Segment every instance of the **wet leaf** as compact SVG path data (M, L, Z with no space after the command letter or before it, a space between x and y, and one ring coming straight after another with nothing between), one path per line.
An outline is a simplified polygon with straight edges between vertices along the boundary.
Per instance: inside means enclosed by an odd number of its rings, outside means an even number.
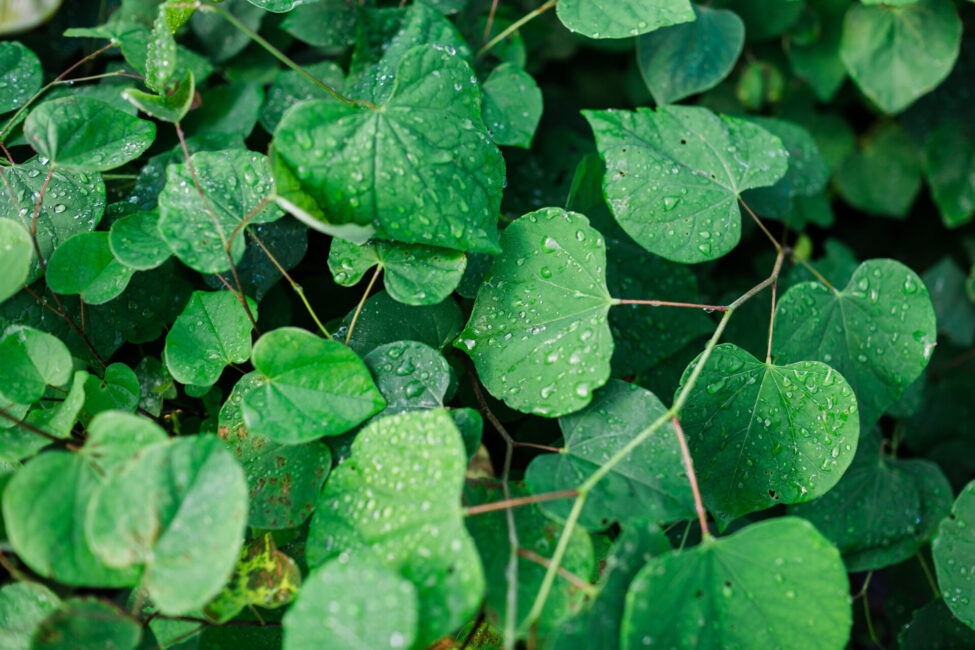
M542 92L533 78L523 68L512 63L503 63L494 69L482 85L483 99L483 121L495 143L499 145L519 146L525 148L529 148L543 112L543 103Z
M624 38L649 32L667 26L695 20L695 15L689 0L562 0L556 7L559 18L568 29L592 38Z
M43 396L47 385L62 386L70 380L72 372L72 364L70 355L65 345L55 337L39 330L23 326L11 326L6 329L0 337L0 367L4 368L0 376L0 393L10 401L27 404L37 401Z
M28 48L18 41L6 40L0 43L0 78L0 114L18 109L35 93L39 90L42 84L42 68L39 58Z
M369 369L380 392L386 400L385 412L389 414L414 410L439 408L444 406L444 400L451 383L451 370L447 362L439 352L423 343L415 341L402 341L379 346L362 358Z
M30 236L24 228L10 219L1 219L0 224L0 266L6 270L0 278L0 304L18 292L26 282L29 274L34 253Z
M115 258L109 245L109 233L103 232L77 233L61 245L49 258L46 278L49 288L56 293L67 295L79 294L86 304L98 305L114 299L124 291L134 273L133 269L121 263Z
M932 543L932 549L938 581L944 601L955 616L970 627L975 627L975 606L972 601L973 585L975 578L971 568L975 554L975 535L972 531L975 524L975 481L965 487L956 499L949 515L940 524L937 535Z
M31 646L31 637L35 629L48 615L57 610L61 602L59 597L44 585L34 582L13 582L0 588L0 644L7 650L29 650Z
M60 608L42 621L33 634L31 647L36 650L71 650L88 647L104 647L116 650L134 650L142 638L142 628L139 623L114 606L101 601L93 597L70 598L63 602Z

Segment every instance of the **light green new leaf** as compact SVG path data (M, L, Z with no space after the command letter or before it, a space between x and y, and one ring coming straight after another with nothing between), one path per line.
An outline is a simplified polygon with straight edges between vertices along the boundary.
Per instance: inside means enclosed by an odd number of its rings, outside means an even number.
M206 605L204 613L208 619L217 623L223 623L237 617L245 607L252 606L274 609L287 605L293 601L301 583L301 571L293 558L278 549L270 532L265 532L248 542L241 550L240 556L230 580L217 598Z
M31 111L24 124L24 136L37 152L57 165L81 171L93 172L113 169L139 157L154 142L156 129L154 123L140 119L99 100L81 95L76 95L46 102Z
M15 222L9 219L0 219L0 268L4 268L4 273L0 277L0 304L21 290L27 280L34 254L32 243L28 231Z
M98 415L91 422L86 431L88 437L80 453L98 471L98 476L105 477L120 467L141 449L167 440L167 434L162 428L149 419L120 411L110 411Z
M367 556L351 558L340 557L312 571L305 581L297 598L284 617L284 650L365 650L393 650L413 647L416 636L418 614L417 591L413 584L377 560Z
M483 99L483 121L495 143L502 145L529 148L541 118L543 110L543 101L542 92L533 78L522 67L512 63L503 63L494 69L482 85Z
M196 153L191 158L195 178L186 162L168 166L167 182L159 197L160 217L157 230L177 257L188 266L202 273L216 273L231 270L225 243L230 242L230 253L235 263L239 262L245 250L244 228L247 224L272 222L284 215L277 206L269 203L273 187L268 160L264 155L240 149Z
M164 2L158 9L153 25L146 52L145 81L147 87L161 95L166 95L178 64L178 54L176 42L167 20L167 9Z
M848 578L838 551L808 523L798 518L779 518L752 525L730 536L706 541L695 547L653 558L633 581L627 596L621 635L622 649L690 647L711 648L778 648L782 650L833 650L845 646L852 624Z
M42 584L33 582L14 582L0 588L0 646L7 650L31 650L31 637L37 626L61 604L60 598L53 592Z
M640 37L636 44L637 61L642 76L655 102L659 105L675 103L687 97L713 88L729 75L744 47L745 27L741 19L732 11L694 5L696 20L663 28Z
M75 650L79 648L89 648L102 647L114 650L134 650L138 645L142 636L142 627L138 622L117 608L94 597L72 598L64 602L60 608L42 621L33 634L31 650Z
M130 269L139 270L147 270L157 268L170 257L172 253L158 231L159 214L158 210L135 212L112 223L108 241L111 252L117 260Z
M802 361L788 365L765 364L732 343L716 346L688 398L681 418L692 454L704 502L722 528L737 517L782 503L790 504L808 501L831 490L854 458L860 428L855 395L842 375L822 362ZM679 392L701 357L686 368Z
M161 612L172 615L186 614L203 605L219 593L233 570L242 544L247 514L247 489L243 471L217 436L202 435L181 438L145 448L107 478L90 500L85 523L85 538L97 555L108 565L121 568L143 566L141 585Z
M510 545L505 511L496 511L467 518L468 530L475 541L483 563L487 585L486 604L491 622L504 621L509 575ZM555 549L554 541L562 535L562 525L549 519L532 506L513 510L515 527L520 547L548 560ZM556 582L536 623L538 637L545 638L567 617L580 609L585 600L585 593L568 581L560 579ZM518 592L518 634L522 637L530 635L531 624L526 619L546 573L546 567L539 562L520 556L517 570ZM585 531L575 527L571 533L561 567L584 580L594 573L595 567L592 541ZM472 505L501 501L505 498L502 489L471 486L466 492L467 504ZM526 496L526 491L521 489L511 491L514 497Z
M954 615L969 626L975 628L975 601L972 597L975 590L975 573L970 569L975 562L975 480L964 488L955 501L950 513L940 524L937 535L932 544L932 551L939 585L945 602Z
M18 41L6 40L0 43L0 92L0 115L19 108L41 88L43 77L43 71L38 57L28 48Z
M244 469L248 483L250 508L248 524L255 528L272 530L298 527L310 517L332 464L332 455L328 446L317 440L303 445L282 445L249 431L244 424L243 407L244 395L253 390L259 390L263 383L258 373L249 373L238 381L219 413L219 435L227 444Z
M389 295L399 302L410 305L435 305L441 302L454 291L460 282L467 264L466 256L459 251L422 245L405 244L376 240L360 246L342 239L333 238L327 263L335 281L342 286L353 286L361 281L365 273L376 265L383 270L385 287Z
M840 55L850 75L862 92L888 114L898 113L940 84L950 72L958 56L961 39L962 23L951 0L921 0L910 5L898 7L886 5L865 6L855 2L846 13L840 49Z
M466 351L474 361L479 377L490 392L513 408L554 418L579 410L592 400L592 391L608 381L613 345L607 316L613 301L605 284L606 252L604 240L583 215L555 208L548 208L524 216L506 228L502 236L502 254L496 257L475 302L470 321L454 345Z
M444 410L434 410L389 416L375 421L360 431L351 447L351 456L334 470L313 514L306 550L310 566L318 566L339 555L375 558L411 581L418 590L420 618L415 647L424 647L455 629L479 608L486 582L476 548L465 528L461 500L467 460L459 431ZM423 472L412 471L417 466L423 467Z
M951 487L939 467L933 462L918 459L902 460L881 454L880 436L871 434L861 440L854 460L842 478L831 491L811 502L793 506L788 512L812 522L842 553L848 572L858 572L883 568L911 558L935 533L940 522L950 511L952 500Z
M299 328L285 327L270 332L261 337L254 346L252 365L264 378L263 384L246 394L243 401L244 422L249 430L278 443L297 444L347 432L384 408L385 402L365 365L355 352L337 341L323 339Z
M666 408L652 392L622 381L614 380L597 392L592 403L582 411L560 418L559 422L565 441L563 450L557 454L544 454L533 459L526 472L525 481L534 493L576 489L606 462L666 412ZM694 503L682 463L677 434L669 421L615 466L591 491L579 519L582 525L592 530L600 530L617 521L627 524L635 519L668 522L694 517ZM568 516L571 501L552 501L538 505L542 510L563 520Z
M45 262L60 244L77 233L92 231L99 222L105 209L105 186L100 175L57 169L51 175L37 214L36 240L40 253ZM36 157L23 164L10 167L0 166L0 218L10 219L19 223L28 231L32 229L35 207L49 172L49 167ZM41 276L43 270L35 256L27 282L32 282Z
M314 219L327 224L375 225L379 237L405 242L492 253L497 252L496 225L505 173L504 160L482 124L480 112L481 99L476 79L464 59L430 45L411 49L400 62L388 101L374 109L327 101L307 102L286 113L275 132L274 147L284 170L292 175L296 183L278 182L278 191L284 199L303 208Z
M882 123L865 137L858 151L849 154L837 168L834 178L834 184L840 196L854 207L867 213L905 219L921 188L922 161L917 146L897 123Z
M205 292L195 291L166 336L164 352L164 361L172 376L180 383L208 386L216 382L226 365L245 362L251 357L251 324L241 303L231 291ZM247 298L252 314L257 318L257 305Z
M0 374L0 395L15 403L30 404L40 399L44 394L47 385L62 386L71 379L73 367L70 353L64 343L54 336L27 326L15 325L7 328L0 339L0 366L3 370Z
M67 295L80 294L81 299L87 304L98 305L114 299L125 290L135 270L118 261L113 254L109 244L109 232L80 232L63 243L51 256L48 262L46 280L49 288L56 293Z
M438 351L419 341L400 341L377 347L362 358L372 375L380 392L386 400L386 414L442 407L451 382L451 370L446 360Z
M859 405L861 429L868 430L890 406L895 404L926 367L936 344L936 323L934 310L927 288L914 272L896 260L868 260L860 265L845 288L834 292L818 283L804 283L794 286L785 293L777 307L773 351L778 363L818 359L836 369L852 387Z
M24 420L29 424L58 438L68 438L82 408L85 400L84 386L88 376L86 371L76 371L65 399L49 404L42 403L28 412L28 405L11 404L0 396L0 406L5 406L5 412L11 415ZM8 463L16 463L32 456L50 444L50 440L25 429L8 420L3 420L7 426L0 428L0 459Z
M123 91L122 97L132 104L138 109L157 119L172 123L179 123L189 111L196 96L195 89L195 78L192 71L188 70L185 77L175 89L168 94L157 95L130 88Z
M556 6L558 17L569 30L580 33L591 38L623 38L640 35L663 27L695 20L695 15L689 0L561 0Z
M955 228L970 222L975 214L975 133L956 122L947 122L938 126L929 134L925 150L924 172L933 196L946 227Z
M113 363L105 368L103 379L93 375L89 375L85 383L85 399L84 408L88 415L93 416L105 411L117 410L134 412L139 404L141 393L141 388L138 378L133 370L123 363Z
M618 222L635 241L649 251L671 260L684 263L698 263L722 257L736 246L741 236L741 215L737 201L744 190L772 185L787 172L788 154L779 138L758 126L742 119L716 115L704 107L666 106L653 111L644 108L633 112L615 110L583 112L596 135L597 145L607 167L604 183L605 196Z

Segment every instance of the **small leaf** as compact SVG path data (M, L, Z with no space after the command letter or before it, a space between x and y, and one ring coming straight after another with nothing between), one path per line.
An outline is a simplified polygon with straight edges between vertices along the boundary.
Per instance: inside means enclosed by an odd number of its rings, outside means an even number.
M484 123L496 144L529 148L543 112L543 101L542 92L533 78L520 66L510 63L503 63L494 69L482 85L483 99L482 113Z
M59 609L42 621L33 634L31 649L36 650L74 650L78 648L106 647L115 650L134 650L140 642L142 635L142 628L139 623L114 606L92 597L66 599Z
M909 623L904 626L898 636L898 647L904 650L928 650L932 648L958 648L975 647L975 630L956 619L942 598L931 602L915 611Z
M415 341L402 341L379 346L363 357L364 362L370 371L380 392L386 400L386 414L416 410L444 407L444 399L451 384L451 369L444 357L437 351L423 343Z
M783 366L761 361L731 343L716 346L689 395L681 417L706 506L714 514L722 528L737 517L782 503L790 504L808 501L831 490L853 460L860 431L856 397L842 375L824 363L803 361ZM699 362L700 356L685 370L681 388Z
M745 35L744 23L733 11L694 5L695 21L664 27L637 39L637 61L646 86L658 105L671 104L715 87L730 74L744 47Z
M85 411L92 416L105 411L112 410L135 411L140 401L141 389L138 378L132 369L121 363L113 363L104 369L104 377L100 379L93 374L88 377L85 384Z
M478 294L470 321L454 345L471 355L481 379L492 394L504 400L510 407L554 418L581 409L592 400L592 391L608 381L612 342L607 316L613 301L607 290L605 276L606 255L604 240L583 215L549 207L522 217L506 229L502 236L502 254L495 258L490 272Z
M171 252L159 233L158 224L160 216L158 210L135 212L112 223L108 241L111 252L120 263L134 270L150 270L158 267L170 257Z
M928 136L924 164L924 172L932 193L946 227L955 228L970 222L975 213L975 148L975 133L956 122L946 122L933 130Z
M56 165L87 172L104 171L113 169L139 157L155 140L156 124L138 118L121 111L102 101L79 95L47 101L31 111L24 124L24 137L37 151Z
M844 17L851 4L846 0L816 0L806 4L804 9L812 13L813 19L808 22L801 21L788 36L786 51L794 73L809 84L818 99L824 103L833 99L847 77L847 72L840 55L840 47L843 30Z
M166 122L175 123L180 123L189 111L196 96L194 74L190 69L184 78L172 92L167 94L156 95L135 89L127 89L123 91L122 96L139 110L155 118Z
M231 291L205 292L195 291L180 315L167 334L164 352L164 361L172 376L181 383L208 386L216 382L226 365L246 362L251 356L251 332L252 326L242 305ZM257 305L248 298L248 303L253 314L257 319Z
M4 268L4 272L0 279L0 303L15 295L26 283L34 254L31 238L25 229L10 219L0 219L0 268Z
M7 328L0 338L0 367L3 371L0 375L0 393L9 400L17 403L30 404L43 397L46 386L62 386L70 380L73 368L71 358L67 348L61 341L47 333L29 327L16 325Z
M63 399L45 407L34 408L25 419L28 423L49 433L59 438L68 438L86 401L85 387L90 375L84 371L75 371L70 388ZM21 434L28 434L32 439L33 446L35 451L48 443L31 432L20 431ZM8 439L4 441L4 452L12 451L17 446ZM19 459L25 458L32 453L22 455Z
M429 246L403 244L378 240L360 246L335 237L331 244L328 262L329 268L336 282L343 286L353 286L360 282L365 273L375 265L383 269L385 288L389 295L399 302L410 305L435 305L441 302L454 291L460 282L466 267L466 257L462 252Z
M463 327L463 318L460 308L454 300L449 298L436 305L420 306L408 306L393 300L385 290L372 295L366 302L353 332L350 345L359 355L364 355L381 345L403 340L411 340L421 342L439 351L456 338ZM334 337L339 340L346 335L352 315L350 312L343 321L344 325L335 332Z
M268 91L260 115L260 122L269 133L273 133L286 111L294 105L304 101L315 100L327 100L338 101L334 97L299 73L293 70L278 71ZM307 72L338 92L343 92L345 84L345 74L341 67L331 60L303 66ZM314 31L330 29L330 25L323 22L313 22ZM331 0L306 6L311 10L331 3ZM344 11L348 11L349 7L340 1ZM297 10L289 15L284 22L296 14Z
M20 42L11 40L0 41L0 100L0 114L18 109L42 87L43 73L40 61L34 53Z
M32 582L14 582L0 588L0 646L7 650L31 650L31 637L34 631L43 620L58 608L61 603L60 598L43 584Z
M604 182L605 195L614 215L627 234L647 250L671 260L684 263L698 263L722 257L736 246L741 236L741 221L738 200L744 190L772 185L787 172L788 154L779 138L758 126L741 119L715 115L703 107L665 106L656 110L584 112L596 135L597 146L607 166Z
M854 207L867 213L902 219L906 217L921 187L921 156L916 146L897 123L884 123L867 134L858 151L847 156L836 170L834 184L841 197Z
M362 360L350 349L335 340L326 340L298 328L286 327L265 334L255 344L252 359L253 366L264 378L262 385L246 394L243 403L244 421L248 429L273 441L286 444L296 444L345 433L382 409L385 403Z
M690 0L563 0L556 5L558 17L569 30L580 33L591 38L623 38L640 35L662 27L696 20Z
M478 609L485 589L484 575L475 545L465 529L460 499L464 483L466 457L459 432L445 411L434 410L384 417L363 428L352 444L351 457L332 472L311 521L307 550L309 564L316 567L334 557L374 558L412 582L418 590L420 618L415 647L424 647L453 630ZM425 469L420 474L411 470L417 464Z
M299 5L281 21L280 27L293 37L303 42L316 47L343 47L353 43L356 36L358 21L356 7L348 4L343 0L320 0L312 4Z
M807 521L786 517L754 524L728 537L706 540L694 548L671 552L652 559L634 579L627 597L621 632L622 647L631 650L643 647L776 647L785 650L833 650L846 644L852 624L848 579L838 552ZM796 616L801 617L802 635L796 632Z
M270 12L279 13L289 12L297 6L305 4L312 4L316 0L248 0L252 4L262 8Z
M955 501L950 513L940 524L937 535L932 543L932 550L938 581L944 601L955 616L970 627L975 627L975 606L971 597L975 583L975 575L970 569L975 557L975 493L975 480L964 488Z
M834 292L817 283L805 283L794 286L785 293L777 306L773 352L778 363L814 359L829 364L846 378L857 397L862 431L872 427L888 407L896 403L926 367L936 344L936 324L934 311L928 291L919 277L907 267L893 260L870 260L860 265L845 288Z
M296 601L284 617L284 650L359 650L367 648L378 650L415 647L418 614L417 591L412 583L378 561L368 557L344 558L340 557L312 571L305 581Z
M574 489L644 430L665 414L666 408L655 395L637 386L617 380L613 380L596 393L592 403L585 410L558 419L565 441L563 450L557 454L546 454L534 458L526 471L525 481L535 494ZM667 423L621 461L590 491L579 520L582 525L592 530L601 530L619 520L625 526L632 520L675 521L694 517L694 505L682 462L677 435L672 424ZM565 500L538 504L542 510L564 520L567 516L572 502Z
M75 235L63 243L49 259L46 277L49 288L56 293L67 295L80 294L81 299L87 304L98 305L112 300L120 295L128 285L134 270L116 260L109 245L109 232L89 232Z

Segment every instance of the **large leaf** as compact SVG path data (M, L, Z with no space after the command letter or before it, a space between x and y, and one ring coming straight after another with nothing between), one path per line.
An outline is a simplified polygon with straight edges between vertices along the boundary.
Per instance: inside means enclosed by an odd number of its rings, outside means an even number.
M34 253L30 236L25 229L10 219L0 219L0 265L5 271L0 278L0 303L17 293L26 282L29 274Z
M822 362L801 361L788 365L765 364L732 343L716 346L688 397L681 419L687 435L705 504L722 526L739 516L776 505L808 501L831 490L854 458L859 432L856 396L841 374ZM685 370L682 386L699 361L700 357Z
M253 366L263 377L262 385L246 393L243 402L243 418L248 429L273 441L286 444L296 444L345 433L384 408L385 402L375 385L365 365L355 352L337 341L323 339L299 328L285 327L265 334L255 344L252 359Z
M246 362L251 356L251 325L243 306L231 291L206 292L195 291L166 336L164 352L164 361L172 376L181 383L207 386L216 382L226 365ZM248 298L251 311L257 317L256 304Z
M607 291L605 276L606 254L604 240L583 215L555 208L548 208L526 215L509 226L502 235L502 253L495 260L478 294L470 320L455 344L472 356L480 378L491 393L516 409L554 418L580 409L592 400L592 391L607 382L610 372L609 363L613 348L607 315L613 300Z
M864 93L884 111L891 114L898 113L938 85L950 72L958 56L962 30L962 24L951 0L921 0L904 6L876 5L867 7L856 2L845 15L840 54L850 75Z
M110 170L137 158L151 145L155 137L156 124L138 118L115 108L109 104L93 98L77 95L45 102L30 112L24 124L24 136L37 151L56 165L89 172Z
M559 423L564 435L564 448L559 454L547 454L534 458L526 472L526 481L534 493L576 489L607 460L666 412L666 408L655 395L637 386L614 379L597 393L592 403L580 412L560 418ZM590 492L580 518L582 525L595 530L602 529L616 521L627 523L635 520L672 521L694 517L694 507L690 487L683 468L677 436L672 424L667 423L617 465ZM568 515L570 503L555 501L539 504L543 510L563 519Z
M274 205L269 205L272 183L267 157L253 152L234 149L214 152L200 152L193 155L188 162L169 166L166 185L159 197L160 216L157 230L179 259L192 268L203 273L223 272L230 269L230 256L237 263L244 254L245 244L243 229L247 224L272 222L282 216L281 210Z
M284 619L284 650L319 650L326 647L332 650L398 649L413 647L417 629L417 591L413 584L375 559L367 557L344 558L340 557L314 570L307 578L294 605L290 607Z
M66 346L57 338L39 330L24 326L10 326L0 337L0 367L3 371L0 375L0 395L13 402L28 404L40 399L44 394L47 385L60 386L70 381L72 370L71 357Z
M102 304L115 298L125 290L133 274L134 270L116 260L109 246L109 232L87 232L77 234L69 239L50 256L46 276L48 286L54 292L67 295L79 294L86 304Z
M19 41L5 40L0 45L0 104L0 114L15 110L20 107L35 93L40 89L43 80L41 63L36 55Z
M430 46L411 49L399 64L389 100L376 109L331 102L306 102L288 113L275 131L274 146L282 162L296 178L300 187L298 200L278 186L283 197L305 207L315 219L327 223L373 225L381 237L405 242L496 253L496 228L505 168L500 152L490 140L481 120L479 88L466 61L445 51ZM314 200L301 199L302 194Z
M779 138L758 126L737 118L715 115L703 107L666 106L655 110L583 112L595 132L598 147L607 167L604 183L606 197L618 222L635 241L649 251L671 260L686 263L703 262L721 257L736 246L741 236L741 215L738 205L740 194L747 189L772 185L785 174L788 164L788 154Z
M896 403L926 367L936 343L936 324L934 311L928 291L919 277L907 267L893 260L870 260L860 265L843 291L833 291L816 282L798 284L785 293L777 308L773 352L778 363L812 359L827 363L841 373L857 396L862 430L871 427L888 407Z
M975 586L975 573L971 569L975 559L975 480L964 488L952 507L950 515L941 522L937 536L931 545L939 584L945 602L955 616L971 627L975 628L975 602L972 597Z
M637 61L644 80L656 103L660 105L673 103L716 86L729 75L744 47L745 35L744 23L734 12L695 5L693 9L696 16L694 21L663 28L637 39Z
M783 650L834 650L846 644L852 623L848 579L838 552L808 522L795 518L782 518L755 524L728 537L706 541L692 549L668 553L652 559L635 578L628 592L621 633L624 650L652 647L753 648L779 648Z
M185 614L201 606L218 594L230 575L239 554L247 516L247 489L243 471L221 441L213 435L187 437L150 446L138 453L105 481L90 501L86 521L86 540L107 565L117 567L143 567L142 585L161 612L174 615Z
M903 561L913 556L935 533L939 522L948 514L952 500L951 487L939 467L930 461L917 459L901 460L881 454L879 435L870 435L861 440L854 461L833 490L813 501L790 508L790 513L807 519L843 553L847 570L857 572L883 568Z
M58 596L44 585L33 582L14 582L0 588L0 645L6 650L30 650L32 633L36 628L48 615L57 610L61 602Z
M313 516L307 546L309 565L317 566L334 557L342 555L374 557L416 585L422 615L418 627L416 647L424 647L453 630L477 610L485 588L482 566L473 542L465 529L460 498L464 483L466 458L460 434L445 410L433 410L384 417L364 428L354 440L350 458L339 466L330 477ZM413 470L416 466L425 468L419 474Z
M695 20L695 15L689 0L563 0L556 5L558 17L571 31L578 32L591 38L622 38L639 35L666 26Z

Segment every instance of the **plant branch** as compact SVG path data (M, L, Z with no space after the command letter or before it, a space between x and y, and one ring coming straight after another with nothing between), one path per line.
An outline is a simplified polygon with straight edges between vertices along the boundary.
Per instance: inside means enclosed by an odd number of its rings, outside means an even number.
M572 498L578 495L577 490L563 490L507 499L500 501L472 506L465 509L465 516L472 516L522 506L557 500Z
M488 16L485 29L482 40L482 47L488 42L493 25L496 13L498 8L499 0L493 0Z
M695 506L703 538L707 539L711 537L707 522L707 514L704 508L693 464L693 460L681 425L679 420L676 416L671 418L671 422L674 427L679 443L681 449L682 459L690 486L692 490Z
M65 444L65 440L57 437L25 421L7 413L5 409L0 409L0 417L12 423L16 426L29 432L47 439L52 442L60 444ZM73 451L77 451L78 447L66 442L66 447Z
M781 252L784 248L781 244L771 233L761 220L741 197L738 198L740 203L771 242L777 251Z
M588 596L592 597L598 594L598 589L587 581L575 574L562 567L558 567L557 570L559 576L565 579ZM538 564L548 569L552 566L550 560L526 548L518 548L518 555Z
M701 309L707 312L712 312L719 311L723 312L728 310L726 306L703 304L676 302L656 300L642 300L614 299L613 305L638 305L656 307L669 307L686 308Z
M359 317L367 299L383 269L383 265L378 265L369 282L364 293L357 306L347 332L345 340L345 344L348 346L350 342Z
M479 50L475 56L475 60L480 59L499 43L530 21L556 6L558 0L549 0L536 9L530 12L504 30L492 39Z

